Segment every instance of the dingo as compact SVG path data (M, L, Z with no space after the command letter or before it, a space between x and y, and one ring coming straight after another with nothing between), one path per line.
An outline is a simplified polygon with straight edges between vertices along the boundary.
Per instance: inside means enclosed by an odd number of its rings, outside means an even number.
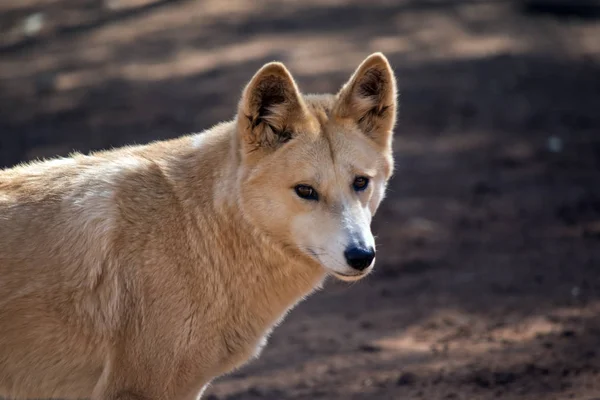
M236 117L203 133L145 145L27 164L0 171L0 395L16 398L36 397L91 398L95 400L119 400L197 399L211 380L237 367L258 354L272 328L301 299L319 286L328 273L342 280L359 280L372 270L375 257L374 242L369 222L381 202L393 169L392 133L396 117L396 85L393 71L382 53L368 56L337 95L303 95L282 63L268 63L255 74L243 92Z

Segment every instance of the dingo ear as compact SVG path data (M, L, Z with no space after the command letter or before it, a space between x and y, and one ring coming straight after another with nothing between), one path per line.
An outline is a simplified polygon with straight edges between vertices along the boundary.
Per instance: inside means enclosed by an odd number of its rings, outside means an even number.
M297 87L291 75L283 64L278 62L272 62L263 66L254 76L244 90L239 106L238 121L242 142L252 150L260 148L268 148L273 149L286 142L292 138L293 132L290 127L305 114L305 107Z
M392 131L395 125L397 104L396 93L397 89L393 71L386 57L381 53L374 53L364 60L338 94L338 98L334 113L343 118L352 118L366 134L381 145L391 145Z

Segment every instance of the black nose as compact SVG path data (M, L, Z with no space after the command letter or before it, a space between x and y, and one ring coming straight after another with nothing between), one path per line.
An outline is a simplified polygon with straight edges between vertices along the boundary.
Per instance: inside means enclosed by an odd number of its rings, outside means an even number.
M355 247L354 246L346 249L344 253L347 263L353 268L361 271L365 269L370 266L372 262L375 257L375 252L374 248L370 247L371 248Z

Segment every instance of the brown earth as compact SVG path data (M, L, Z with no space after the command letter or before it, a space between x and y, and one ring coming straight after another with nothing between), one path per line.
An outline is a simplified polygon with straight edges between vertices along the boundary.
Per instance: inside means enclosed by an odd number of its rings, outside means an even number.
M600 399L600 27L595 14L571 12L540 13L541 7L525 10L512 1L428 0L369 1L307 0L302 2L185 0L2 0L0 7L0 165L11 165L20 161L170 137L204 128L231 117L243 84L264 61L284 60L306 92L336 91L360 60L373 51L385 51L395 67L401 90L401 108L396 145L398 167L389 195L374 223L379 243L377 270L369 278L351 286L334 282L299 306L275 332L261 358L237 372L217 380L209 390L208 399L583 399Z

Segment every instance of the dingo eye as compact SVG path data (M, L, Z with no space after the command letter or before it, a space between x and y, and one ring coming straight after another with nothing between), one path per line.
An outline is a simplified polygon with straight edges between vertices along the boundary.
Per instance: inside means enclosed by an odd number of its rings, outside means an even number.
M353 183L353 187L355 191L361 191L365 190L368 186L369 183L369 179L365 177L356 177Z
M310 186L306 185L297 185L294 189L297 195L301 198L308 200L312 200L317 201L318 199L318 195L315 189Z

